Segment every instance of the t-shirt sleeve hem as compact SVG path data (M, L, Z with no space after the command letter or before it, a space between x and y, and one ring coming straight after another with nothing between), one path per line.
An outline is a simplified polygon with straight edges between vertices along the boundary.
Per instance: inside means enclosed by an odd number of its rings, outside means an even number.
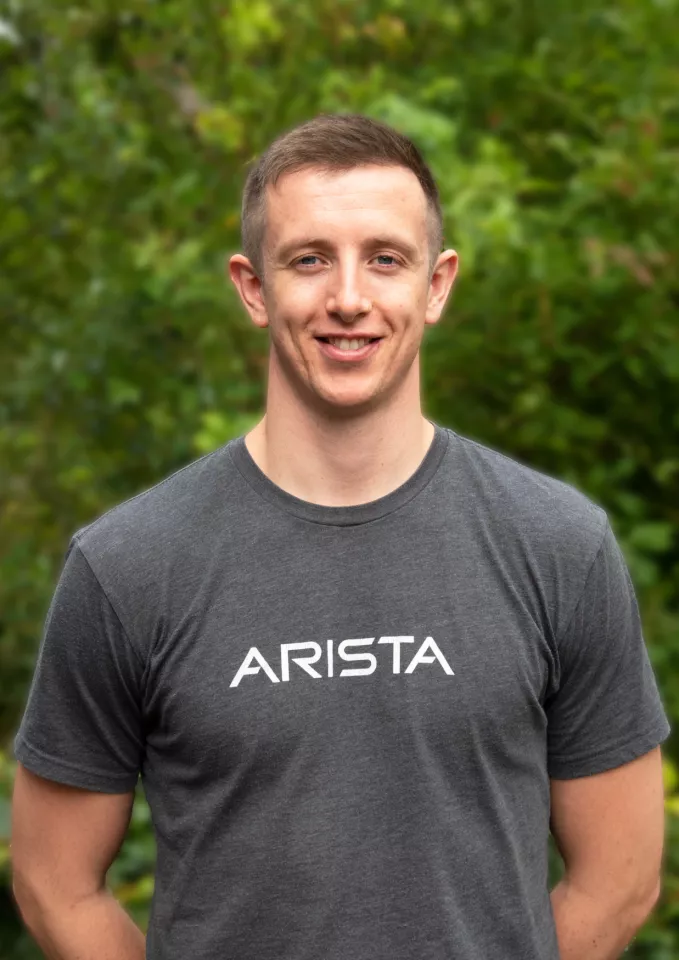
M97 792L117 794L130 792L135 789L138 779L138 774L107 774L79 767L69 762L46 754L32 745L23 736L17 736L14 741L13 750L15 758L32 773L45 779L63 784Z
M668 719L664 718L649 730L627 741L602 748L594 752L576 757L552 756L548 757L548 774L551 779L571 779L593 775L617 768L640 757L649 752L664 741L670 735L671 729Z

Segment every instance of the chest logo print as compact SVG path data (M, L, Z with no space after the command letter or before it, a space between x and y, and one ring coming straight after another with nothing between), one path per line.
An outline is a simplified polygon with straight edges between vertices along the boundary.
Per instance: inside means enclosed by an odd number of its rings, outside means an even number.
M290 660L314 679L322 679L324 675L311 666L322 658L321 644L313 641L295 643L281 644L279 678L257 647L251 647L229 686L237 687L245 676L264 672L272 683L290 681ZM372 674L377 668L377 657L370 652L356 653L347 652L354 647L373 645L376 637L340 641L337 652L339 659L345 662L366 661L368 666L341 669L339 676L346 677ZM437 662L448 676L455 675L433 637L427 636L405 670L404 674L412 674L418 665ZM378 644L392 644L392 674L401 674L401 644L416 642L414 636L383 636L378 639ZM326 642L325 677L334 677L333 639ZM292 651L308 651L305 656L291 656Z

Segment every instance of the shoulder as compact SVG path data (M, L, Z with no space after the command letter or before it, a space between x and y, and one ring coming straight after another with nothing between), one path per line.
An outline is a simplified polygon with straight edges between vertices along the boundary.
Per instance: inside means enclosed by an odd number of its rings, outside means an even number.
M564 553L573 557L576 566L587 566L595 556L601 545L608 526L608 520L605 510L585 494L570 484L540 471L478 442L450 431L449 464L470 506L478 513L482 522L492 527L498 534L519 542L542 554Z
M171 564L173 555L181 554L190 555L192 544L205 541L218 518L229 523L229 513L234 511L234 499L229 493L237 473L227 445L183 467L150 488L113 507L91 523L76 532L74 540L102 582L112 576L121 581L128 573L134 576L145 570L144 576L152 576L155 567Z

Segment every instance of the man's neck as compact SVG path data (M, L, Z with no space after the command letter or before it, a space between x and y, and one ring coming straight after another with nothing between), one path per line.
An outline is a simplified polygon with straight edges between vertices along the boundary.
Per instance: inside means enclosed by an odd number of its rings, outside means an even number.
M264 418L246 437L246 446L254 461L270 480L285 491L305 501L328 506L350 506L369 502L387 495L407 481L421 464L433 440L435 427L423 417L419 403L404 409L394 408L343 420L329 420L304 412L291 418L286 411L270 405Z

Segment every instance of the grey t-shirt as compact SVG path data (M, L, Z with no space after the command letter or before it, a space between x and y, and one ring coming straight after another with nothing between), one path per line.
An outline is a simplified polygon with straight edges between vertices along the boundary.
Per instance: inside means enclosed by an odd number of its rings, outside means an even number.
M644 643L631 581L604 512L575 489L439 426L419 470L401 487L379 500L353 507L322 507L284 493L258 469L241 437L107 513L75 536L52 604L25 715L15 742L15 755L28 769L47 778L97 791L130 792L141 773L157 840L156 885L147 940L147 958L160 960L559 960L548 886L549 779L589 776L623 764L658 746L670 731Z

